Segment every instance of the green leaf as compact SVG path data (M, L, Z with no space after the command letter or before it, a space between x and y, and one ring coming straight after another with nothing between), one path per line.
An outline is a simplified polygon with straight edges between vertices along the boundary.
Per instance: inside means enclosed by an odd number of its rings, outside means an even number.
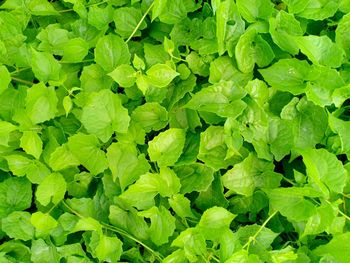
M109 167L112 172L113 178L114 181L118 179L122 190L123 190L129 185L135 182L142 175L148 172L150 168L150 166L145 158L144 154L138 155L136 147L123 143L118 142L110 145L107 150L107 156Z
M23 150L28 154L32 155L33 156L37 159L39 159L41 155L43 148L43 143L41 139L37 133L33 131L24 131L22 136L20 140L20 145Z
M36 229L36 230L40 231L43 235L48 234L55 228L57 227L58 223L53 217L46 213L43 213L40 211L32 214L30 219L31 223Z
M347 181L347 173L342 164L336 157L335 155L331 153L324 149L311 149L302 151L303 160L307 169L307 174L311 182L315 183L326 195L329 192L325 189L324 184L332 191L338 193L342 193Z
M350 37L349 33L350 31L349 27L350 23L350 14L345 14L347 15L344 15L338 24L335 33L336 31L336 35L335 39L337 44L342 48L343 48L346 53L348 58L350 57L350 49L349 45L350 41Z
M269 19L269 32L275 44L277 44L281 49L286 51L291 54L295 55L299 52L299 48L297 42L295 38L297 36L303 36L303 31L301 27L300 22L295 18L293 14L290 14L282 10L281 9L276 16Z
M172 246L178 247L184 249L186 258L191 262L195 262L199 260L199 258L204 256L206 252L206 242L204 236L202 235L200 230L196 228L187 228L187 229L183 231L176 237L172 243Z
M34 235L34 229L30 222L31 214L27 212L15 211L10 214L6 217L2 219L2 230L11 238L27 241L33 239Z
M243 0L237 0L237 6L239 11L245 20L251 23L255 22L260 19L264 19L265 20L269 18L272 14L274 10L273 8L273 4L268 0L255 0L249 3Z
M208 188L214 179L214 170L211 168L199 163L196 163L191 165L186 165L175 167L174 166L174 170L180 179L181 183L181 193L189 193L195 191L199 192L204 191Z
M51 3L48 2L44 0L29 0L28 7L29 10L32 15L41 16L60 15L59 14L51 4Z
M324 0L308 0L310 1L305 1L306 5L304 9L298 15L305 18L315 20L322 20L333 16L336 12L339 6L339 1L337 0L332 0L328 1Z
M53 57L53 55L47 52L37 52L36 50L32 49L32 57L31 61L32 67L33 72L36 78L43 82L47 82L50 80L59 80L59 76L61 68L61 66L57 60Z
M344 233L339 235L334 236L332 240L328 243L324 245L319 246L314 250L313 251L316 255L321 256L330 255L338 262L342 263L346 263L348 258L350 257L349 248L350 234L348 233Z
M191 209L191 207L190 200L187 198L182 194L175 194L169 198L169 203L171 207L175 212L176 214L182 218L187 218L185 217L191 218L195 218L195 217Z
M71 96L65 96L62 101L62 104L66 114L66 118L71 111L73 107L73 103L71 98L69 97Z
M36 192L36 197L39 202L43 205L46 206L51 202L54 204L58 204L64 197L66 191L67 185L66 181L60 173L53 173L47 176L46 176L44 180L39 185Z
M8 70L5 66L0 66L0 77L1 81L0 86L0 94L7 89L9 84L10 84L11 80L11 76Z
M156 64L151 67L151 68L147 70L147 78L151 85L161 88L168 86L173 79L180 74L178 73L166 64Z
M113 34L110 34L99 38L94 51L96 63L102 67L105 71L110 72L120 65L124 64L128 64L130 59L130 55L128 47L124 41L120 37Z
M132 113L131 118L134 121L140 124L146 132L149 132L153 130L156 131L160 130L164 128L165 128L168 123L168 113L166 109L158 103L156 102L149 102L137 107Z
M93 232L92 239L91 237L90 245L93 249L94 253L100 262L118 262L123 251L122 250L122 243L117 237L113 237L107 236L103 234L98 235L96 232Z
M88 20L88 23L93 26L99 30L103 30L109 23L113 21L113 14L114 8L110 5L108 5L104 7L95 5L91 5L93 6L90 6L89 11L87 16Z
M205 131L201 133L200 140L200 146L199 150L198 159L204 162L207 166L212 168L216 170L220 169L224 169L238 161L234 158L226 158L227 154L228 148L225 142L225 137L224 128L220 126L209 126Z
M255 63L260 67L265 67L269 65L275 57L273 51L268 43L254 30L248 30L240 37L235 49L235 52L238 69L244 73L248 73L253 71Z
M247 226L240 227L236 233L237 234L242 245L246 244L252 236L253 236L257 233L258 233L253 244L255 245L253 246L260 246L266 249L268 249L274 240L278 235L278 233L273 232L271 229L255 224L251 225L247 225Z
M127 202L130 205L134 206L139 209L146 209L151 208L154 204L154 197L158 194L159 180L159 175L157 174L147 173L142 176L124 192L118 197Z
M134 29L138 26L138 28L139 29L135 32L134 36L140 36L141 34L140 30L146 28L147 24L143 21L141 20L142 14L141 9L139 9L132 7L123 7L116 9L114 12L114 21L116 28L115 32L121 36L121 37L125 39L127 38L133 33ZM140 25L137 24L141 21L142 21Z
M224 230L229 229L231 222L235 217L235 215L231 213L227 210L225 208L219 207L213 207L203 212L200 220L197 226L205 238L209 240L215 240L219 238Z
M278 188L270 190L265 190L269 198L270 207L275 210L277 210L290 221L294 221L298 222L307 220L316 213L316 208L314 204L310 201L304 198L307 197L318 197L321 195L317 191L312 188L306 187L301 188L293 187L288 188Z
M81 120L83 124L89 133L95 135L103 142L107 142L110 138L114 132L125 133L127 132L128 127L130 119L128 112L122 105L120 97L109 90L102 90L97 93L92 93L83 109Z
M136 71L131 66L126 64L123 64L117 67L111 72L108 75L113 78L113 80L117 82L121 87L125 87L126 88L131 87L135 84L136 78Z
M277 62L268 68L258 70L262 75L264 79L269 85L282 91L287 91L295 95L303 93L306 87L306 83L305 80L307 80L309 76L310 66L306 61L294 59L282 59Z
M267 161L261 160L252 154L251 154L241 162L235 165L232 169L227 171L222 178L223 185L227 188L239 194L249 196L253 195L254 191L256 187L271 188L275 188L279 186L282 176L274 172L274 165Z
M51 119L55 117L57 110L58 99L54 89L54 87L47 87L42 83L33 85L27 92L26 103L26 112L33 123L34 124L41 123Z
M68 142L68 146L69 150L80 163L84 166L93 174L98 174L104 171L108 166L107 159L104 152L100 148L100 144L97 138L93 135L87 135L80 133L78 133L73 136L69 137Z
M151 239L153 243L159 246L163 244L168 242L169 237L173 235L175 228L175 219L167 209L162 206L159 208L154 206L146 211L139 212L139 215L151 219L151 224L149 230L150 239Z
M22 178L10 177L0 183L0 217L5 217L11 213L15 211L19 211L27 209L31 206L32 198L32 186L30 182L26 178Z
M73 38L68 41L64 46L63 51L63 56L62 61L73 63L79 62L83 61L84 57L88 54L89 48L88 44L84 39L80 38Z
M76 166L80 164L79 160L70 152L67 144L63 144L63 145L58 147L52 152L50 156L49 163L50 167L55 171L57 171L65 169L69 167Z
M8 146L9 141L10 139L10 135L13 131L17 130L17 127L9 122L4 121L0 121L0 145L7 146Z
M183 150L185 142L186 132L185 130L176 128L171 128L166 131L162 132L158 135L151 141L149 142L149 146L148 151L151 161L157 162L159 166L169 166L174 165L179 158Z
M333 102L332 94L333 96L334 91L344 86L345 84L339 73L335 69L331 69L327 67L319 66L314 66L310 73L313 76L311 77L309 83L308 81L306 93L308 99L313 102L317 105L324 107L324 106L331 105Z
M345 53L343 49L336 44L332 42L330 38L326 36L314 36L310 35L310 36L297 37L297 41L300 49L302 53L306 55L313 63L335 68L339 67L342 64Z

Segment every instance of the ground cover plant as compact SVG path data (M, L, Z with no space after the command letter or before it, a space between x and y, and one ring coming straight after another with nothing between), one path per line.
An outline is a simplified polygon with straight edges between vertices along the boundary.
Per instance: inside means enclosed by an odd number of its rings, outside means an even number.
M211 0L65 0L57 1L35 0L1 0L0 17L0 262L76 263L91 262L244 262L339 262L350 263L350 185L349 181L350 127L350 0Z

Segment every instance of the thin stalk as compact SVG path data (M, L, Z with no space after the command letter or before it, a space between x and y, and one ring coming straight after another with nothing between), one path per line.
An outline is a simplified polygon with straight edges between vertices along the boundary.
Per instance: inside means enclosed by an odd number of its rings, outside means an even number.
M244 244L243 249L247 248L247 252L249 249L249 247L251 242L256 240L257 237L267 224L277 213L277 211L276 211L272 213L264 222L260 227L256 233L251 237L249 239L245 245Z
M119 234L125 237L134 241L148 250L153 254L161 261L163 260L163 256L159 253L154 250L147 245L145 244L141 241L137 239L125 231L114 226L101 222L101 224L103 228ZM81 218L84 218L84 216L80 214L72 208L64 201L62 203L65 205L68 210L69 210L74 214Z
M35 84L29 81L14 77L11 77L13 81L14 81L28 85L33 85Z
M150 12L154 5L154 2L152 2L152 3L146 11L138 23L129 37L126 41L127 44L135 34L139 28L149 12Z

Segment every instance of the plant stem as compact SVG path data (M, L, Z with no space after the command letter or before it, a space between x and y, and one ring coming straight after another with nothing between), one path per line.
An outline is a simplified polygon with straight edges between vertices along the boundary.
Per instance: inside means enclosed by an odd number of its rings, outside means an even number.
M103 228L119 234L134 241L142 246L156 256L160 261L160 263L163 259L163 256L158 252L157 252L141 241L137 239L125 231L121 229L111 225L101 222L100 223ZM84 216L80 214L72 208L64 201L61 202L66 206L66 208L69 210L74 214L81 218L84 218Z
M249 239L245 245L244 244L243 248L244 250L247 246L247 250L249 250L249 247L251 242L256 240L257 237L267 224L277 213L277 211L274 211L264 222L260 227L256 233L251 237Z
M151 10L154 5L154 2L152 2L152 3L146 11L138 23L129 37L126 41L126 43L128 43L137 31L146 17L147 15Z
M33 85L35 84L29 81L14 77L11 77L13 81L14 81L28 85L32 86Z

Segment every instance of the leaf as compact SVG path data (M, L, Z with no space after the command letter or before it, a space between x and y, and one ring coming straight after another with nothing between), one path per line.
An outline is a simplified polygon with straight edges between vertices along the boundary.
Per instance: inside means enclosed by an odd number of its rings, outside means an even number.
M159 88L163 88L169 85L172 80L177 76L180 74L167 65L165 64L156 64L147 70L147 78L151 85L152 85Z
M154 244L159 246L163 244L168 242L169 237L173 235L175 228L175 219L167 209L162 206L159 208L154 206L147 210L138 213L143 217L150 218L151 224L149 230L150 238Z
M65 110L66 116L66 118L71 111L73 107L73 103L71 98L69 97L71 96L65 96L63 99L62 103L63 105L64 110Z
M347 179L347 173L342 164L336 157L335 155L330 153L324 149L310 149L308 150L302 151L303 160L307 169L307 174L310 180L314 183L326 194L328 194L328 191L324 189L324 184L332 191L338 193L342 193L346 183Z
M302 53L306 55L314 64L319 64L330 67L335 68L339 67L342 63L345 53L343 49L336 44L331 41L331 39L326 36L315 36L309 35L311 36L305 36L297 38L298 45Z
M78 133L73 136L69 137L68 142L68 146L69 150L79 162L83 165L93 174L97 174L103 172L108 166L107 160L104 152L100 148L100 144L97 138L93 135L87 135L80 133Z
M319 246L313 251L316 255L320 256L327 255L331 255L334 259L341 263L345 263L350 256L349 251L349 243L350 237L349 233L342 233L344 234L337 235L328 243L324 245Z
M42 233L49 234L51 230L52 230L57 227L58 224L56 220L48 214L47 213L43 213L39 211L32 214L30 219L31 223L36 229Z
M136 78L136 73L134 69L129 65L123 64L117 67L111 72L108 75L113 78L114 82L115 81L121 86L126 88L131 87L135 84Z
M148 151L151 161L157 162L159 166L169 166L174 165L180 156L183 150L185 142L185 138L186 134L185 130L176 128L171 128L166 131L161 133L157 136L151 141L149 142L149 146Z
M305 79L307 81L309 74L310 68L309 64L305 61L294 59L282 59L277 62L268 68L259 70L263 77L266 82L271 86L283 91L287 91L292 93L293 95L297 95L304 92L306 85Z
M88 53L89 49L88 43L83 39L81 38L73 38L68 41L64 46L63 51L63 56L62 61L73 63L80 62L85 58Z
M230 190L243 195L249 196L253 195L255 189L259 184L265 188L274 188L278 187L282 178L279 174L273 172L274 167L271 163L266 161L260 160L251 154L240 163L236 164L233 168L227 171L222 178L223 185ZM271 177L271 179L267 178Z
M39 159L41 155L43 148L43 143L41 139L37 133L33 131L24 131L22 136L20 140L20 145L23 150L28 154L32 155L33 156L37 159Z
M103 142L107 142L110 138L114 132L125 133L126 134L130 119L127 109L122 106L122 103L120 97L109 90L102 90L97 93L91 94L86 104L83 109L81 120L83 124L89 133L95 135Z
M249 22L249 23L253 23L259 19L268 19L272 14L274 10L273 9L273 5L270 1L266 0L255 0L249 4L243 0L237 0L237 6L239 11L245 20Z
M344 15L338 24L338 25L335 32L336 33L335 38L336 43L345 51L348 58L349 58L350 54L350 50L349 46L350 40L349 32L350 16L349 14L345 14L347 15Z
M197 226L207 240L214 240L220 237L225 229L229 229L231 222L235 217L235 215L231 213L227 210L225 208L219 207L213 207L203 212L200 220Z
M36 197L39 202L43 205L46 206L51 202L54 204L58 204L64 197L66 191L67 185L65 180L61 174L59 173L53 173L49 175L45 177L45 178L38 187L36 193Z
M36 50L32 49L32 57L31 61L32 67L33 72L36 78L43 82L47 82L50 80L59 80L59 76L61 68L61 66L58 62L53 56L53 55L47 52L37 52Z
M70 152L67 144L63 144L62 146L58 147L52 152L50 156L49 163L50 167L55 171L57 171L65 169L69 167L76 166L80 164L79 160Z
M335 0L328 1L322 0L310 0L306 2L305 10L304 8L298 15L302 17L304 17L308 19L318 20L322 20L333 16L336 12L339 6L339 1Z
M89 11L87 15L88 21L89 24L93 26L99 30L102 30L107 27L109 23L113 22L113 12L114 10L111 5L108 5L104 7L95 5L97 6L91 6L89 7Z
M114 181L118 179L122 190L123 190L129 185L135 182L142 175L148 172L150 168L150 166L145 158L144 154L138 155L136 147L123 143L118 142L110 145L107 150L107 156L109 167L112 172L113 178Z
M196 163L191 165L186 165L174 167L175 174L176 173L180 179L181 183L181 193L189 193L195 191L201 192L206 190L214 179L213 175L215 171L211 168L199 163Z
M95 243L94 244L89 246L93 246L94 253L98 259L102 262L118 262L122 253L122 242L116 237L110 237L102 234L97 237L97 233L95 231L91 240L91 243Z
M303 35L303 31L301 27L300 22L295 18L293 14L290 14L282 10L281 9L276 16L269 19L269 32L275 44L277 44L281 49L286 51L294 55L299 53L299 49L298 44L295 37Z
M30 0L28 6L29 9L31 14L33 15L42 16L59 15L59 14L51 4L51 3L48 2L43 0Z
M9 84L10 84L11 80L11 78L10 74L5 66L0 66L0 79L2 80L0 84L0 94L5 90L7 89Z
M21 211L26 209L31 206L32 198L32 190L31 183L25 178L13 177L6 179L0 183L0 217L5 217L11 213L15 211Z
M160 130L164 128L165 128L168 123L168 113L166 109L158 103L156 102L149 102L137 107L132 113L131 118L134 121L140 124L146 132L149 132L153 130L156 131Z
M142 33L138 31L146 28L147 23L146 25L145 21L141 20L142 15L141 10L133 7L123 7L119 8L114 11L114 15L113 17L116 28L116 33L120 35L121 37L125 39L129 37L133 32L136 27L139 29L135 32L134 36L140 36L141 34ZM142 21L140 25L137 24L141 21Z
M57 110L58 99L53 87L46 87L43 83L39 83L34 85L28 90L26 100L26 112L33 123L34 124L41 123L51 119L55 117Z
M252 71L254 67L255 63L260 67L265 67L271 63L275 56L273 51L268 43L254 30L247 31L240 37L235 49L236 58L238 69L244 73L248 73Z
M94 51L96 63L102 67L105 71L110 72L120 65L124 64L128 64L130 59L130 55L128 47L124 41L120 37L113 34L109 34L99 38Z
M4 121L0 121L0 145L7 146L8 146L9 141L10 139L10 135L13 131L17 130L17 127L9 122Z
M265 191L268 195L271 208L279 211L283 216L287 217L288 220L298 222L307 220L316 213L316 208L314 204L310 201L304 198L307 197L318 197L320 194L312 188L303 187L305 188L289 187L291 188L278 188L270 190Z
M2 219L2 229L9 237L26 241L33 239L34 235L34 229L30 222L31 214L27 212L15 211L10 214L6 217Z

